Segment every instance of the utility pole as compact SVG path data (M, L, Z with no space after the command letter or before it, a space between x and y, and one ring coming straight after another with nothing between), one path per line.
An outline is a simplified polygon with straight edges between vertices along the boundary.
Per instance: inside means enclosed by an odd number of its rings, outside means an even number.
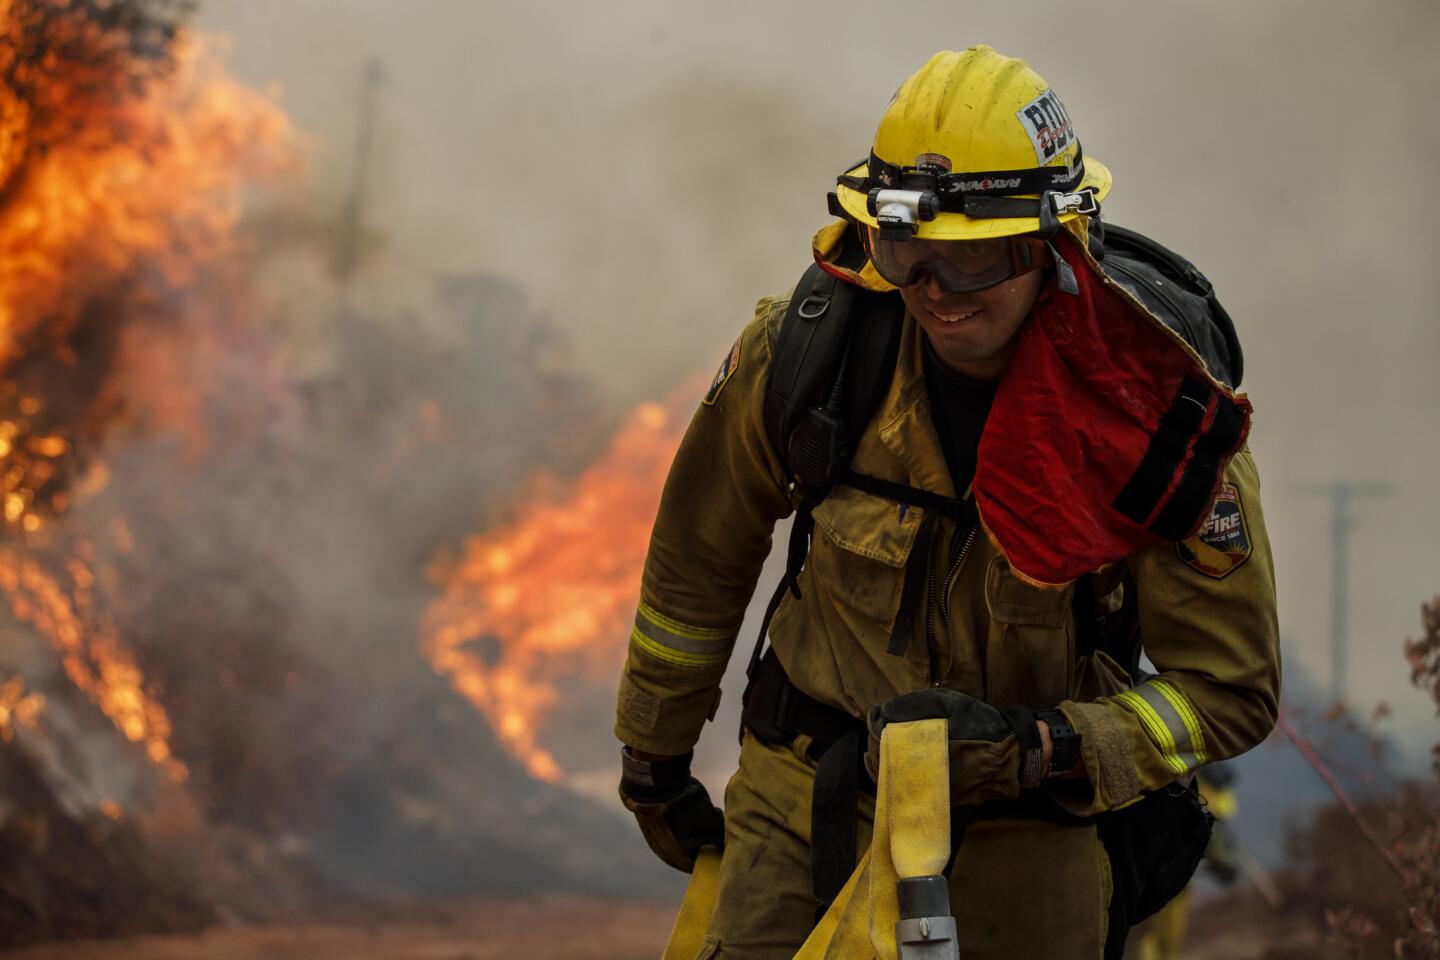
M339 286L341 328L348 323L352 311L353 282L359 263L364 227L364 215L369 186L371 161L373 150L377 91L383 79L383 70L379 60L370 60L366 66L362 78L359 120L354 150L351 181L341 212L338 234L335 268Z
M1357 524L1354 502L1362 498L1387 499L1395 496L1395 485L1390 483L1345 481L1337 480L1329 483L1301 484L1298 491L1303 495L1324 498L1330 502L1331 564L1331 595L1330 632L1331 658L1330 677L1332 702L1339 703L1344 699L1349 596L1349 566L1350 534Z
M337 299L325 357L317 363L317 369L297 384L309 416L317 421L330 422L346 406L344 369L349 350L353 349L354 287L360 263L365 228L364 216L371 172L377 93L384 74L378 60L370 60L362 73L358 121L349 186L343 200L336 229L333 267Z

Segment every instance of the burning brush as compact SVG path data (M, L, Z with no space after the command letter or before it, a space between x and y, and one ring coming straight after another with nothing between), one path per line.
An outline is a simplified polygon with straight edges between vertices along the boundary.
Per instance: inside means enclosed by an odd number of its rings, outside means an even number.
M199 39L181 26L189 5L162 0L0 0L0 585L13 618L47 641L72 689L51 698L30 689L32 677L11 677L0 684L0 728L8 810L0 826L8 875L27 877L25 889L45 889L49 916L0 896L0 925L9 937L40 929L102 929L108 924L143 923L148 911L114 897L110 920L64 898L66 870L78 886L146 888L135 838L94 847L117 830L84 823L92 814L114 825L122 814L114 799L85 788L84 767L96 759L65 741L76 728L56 712L77 692L171 780L184 780L188 768L171 751L172 722L115 625L101 583L108 574L91 541L55 522L109 482L97 449L112 427L135 411L112 377L140 325L173 322L176 301L197 273L232 252L242 186L287 168L292 149L288 121L269 101L228 81ZM39 666L19 631L8 631L0 647L10 670ZM32 837L25 824L49 824ZM116 544L128 534L117 521Z
M0 3L0 523L25 546L0 548L0 581L15 616L50 639L74 685L91 697L121 732L179 779L185 771L168 750L169 719L146 693L140 670L95 598L92 546L51 536L48 522L106 484L104 465L94 458L98 442L126 409L108 377L134 323L165 319L168 305L202 266L228 253L239 212L238 192L246 182L279 171L287 163L290 135L286 118L268 101L229 82L206 55L205 45L180 27L189 4L153 0L8 0Z
M614 750L597 751L589 733L596 717L613 712L613 684L622 663L638 597L644 558L664 479L686 423L674 407L648 403L634 410L605 451L572 485L543 480L534 499L521 505L515 521L466 540L461 558L438 557L431 574L443 591L426 613L422 647L432 666L491 721L503 744L539 779L583 785L584 773ZM612 791L613 771L607 765L597 772L607 794Z
M41 874L39 907L0 888L0 934L18 924L32 937L55 935L55 916L79 908L56 890L145 889L139 844L87 852L84 838L136 834L183 865L192 897L251 918L304 909L333 895L601 889L648 875L648 858L618 840L613 814L536 778L574 785L599 754L578 744L613 707L613 678L625 648L650 521L682 422L657 405L641 407L590 472L544 488L544 502L435 567L444 592L435 599L417 569L498 478L528 472L548 442L573 449L569 438L536 428L550 410L583 408L582 389L541 365L535 318L509 286L492 278L438 281L427 315L488 346L471 352L359 307L346 311L331 392L308 405L305 384L284 378L282 327L334 290L305 287L315 298L262 311L271 261L239 240L240 189L288 169L295 136L273 103L228 81L173 4L138 0L0 0L0 592L18 629L0 631L0 776L35 784L34 817L0 813L0 858ZM115 916L87 917L66 929L95 933L165 923L117 899ZM263 251L293 268L318 257L300 232L277 231ZM66 848L45 844L51 820L81 825ZM66 876L90 862L106 876ZM422 660L413 645L416 620L423 620Z

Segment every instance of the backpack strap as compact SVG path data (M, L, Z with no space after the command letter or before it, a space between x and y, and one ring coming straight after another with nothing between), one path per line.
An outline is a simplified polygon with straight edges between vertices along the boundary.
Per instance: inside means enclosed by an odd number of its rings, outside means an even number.
M772 349L772 357L765 394L763 415L767 437L778 458L789 467L790 437L807 408L816 404L833 384L845 351L851 324L851 310L856 294L855 288L823 270L818 264L812 264L803 274L792 295Z
M847 467L841 474L837 482L872 495L912 506L917 506L933 514L944 516L962 526L970 526L979 522L978 511L972 498L960 499L946 496L895 482L860 474Z
M813 509L839 484L901 503L921 507L929 514L907 565L905 598L893 627L889 651L902 656L914 632L915 613L923 590L925 564L938 515L967 526L979 522L973 501L956 499L895 482L860 474L849 466L856 439L872 418L890 384L898 358L903 304L898 295L866 292L812 264L798 283L772 346L772 359L763 408L768 440L794 482L798 503L789 538L785 573L768 603L746 673L753 678L764 649L769 625L786 592L800 598L799 575L804 566L814 533Z
M746 674L754 677L771 621L787 591L800 598L798 579L808 553L814 526L812 511L847 471L856 437L872 417L890 383L898 356L903 303L897 295L866 292L812 264L798 282L772 344L772 357L765 394L763 416L768 441L794 483L799 499L788 542L786 571L768 603Z

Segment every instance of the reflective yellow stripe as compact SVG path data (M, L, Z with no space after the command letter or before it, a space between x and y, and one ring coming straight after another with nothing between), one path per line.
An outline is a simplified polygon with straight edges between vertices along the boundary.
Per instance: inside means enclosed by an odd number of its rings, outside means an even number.
M1168 682L1162 679L1157 678L1149 681L1166 699L1172 706L1184 724L1189 735L1191 750L1195 757L1197 767L1206 762L1203 731L1198 718L1188 700L1181 692Z
M664 661L687 667L703 667L727 662L729 658L728 645L725 652L714 654L696 654L683 651L656 642L644 634L638 626L631 633L631 642L644 651Z
M1204 752L1203 729L1193 708L1175 685L1165 680L1157 678L1141 684L1117 698L1131 707L1141 718L1151 739L1156 743L1168 765L1182 775L1196 769L1206 761Z
M642 600L639 604L639 613L645 620L669 632L688 639L702 641L723 640L727 642L735 636L736 630L728 628L712 628L695 626L682 623L666 616L647 604Z
M728 661L737 631L732 628L701 627L682 623L668 617L641 601L635 620L632 642L656 657L671 663L694 667L707 666Z
M1126 691L1117 695L1114 699L1124 703L1136 713L1148 736L1160 750L1162 758L1178 775L1183 776L1187 771L1185 764L1179 757L1175 742L1162 719L1147 701L1133 691Z

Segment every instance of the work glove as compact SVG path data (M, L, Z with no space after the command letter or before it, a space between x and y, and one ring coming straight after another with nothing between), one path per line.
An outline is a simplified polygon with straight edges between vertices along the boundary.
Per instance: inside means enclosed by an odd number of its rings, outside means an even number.
M951 689L933 688L902 694L872 708L868 717L869 742L865 760L870 777L878 779L880 740L885 725L925 719L944 719L948 722L950 799L952 806L978 805L995 799L1015 799L1023 787L1037 786L1044 779L1043 750L1032 712L1024 708L1012 708L1002 711L975 698Z
M689 774L693 753L652 761L639 760L627 747L622 750L622 778L620 784L620 796L624 806L634 814L649 848L666 864L688 874L693 870L697 853L702 846L724 847L724 821L722 811L713 804L704 786Z

